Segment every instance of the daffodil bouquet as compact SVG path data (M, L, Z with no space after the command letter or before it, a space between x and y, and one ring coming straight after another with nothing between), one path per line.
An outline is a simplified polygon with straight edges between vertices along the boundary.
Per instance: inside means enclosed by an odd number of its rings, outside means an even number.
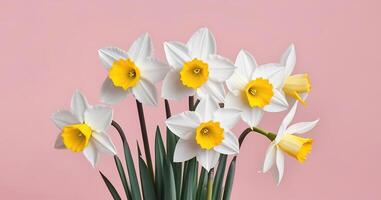
M230 199L238 153L245 138L249 133L258 133L269 139L269 145L264 160L262 169L264 173L274 168L277 184L281 181L284 171L284 157L285 153L303 163L312 146L312 139L297 136L309 131L317 124L318 120L289 125L293 119L299 102L304 104L311 87L307 74L291 75L296 61L295 48L293 44L287 49L278 63L259 65L251 54L244 50L240 51L234 64L226 58L216 54L215 40L211 32L205 27L195 32L186 44L178 42L165 42L164 47L167 63L154 59L151 38L145 33L134 42L127 52L117 47L103 48L99 50L100 59L107 71L107 76L102 86L100 100L105 104L114 104L119 102L131 93L135 97L142 134L144 157L138 143L138 151L137 160L131 153L127 137L122 128L113 118L113 109L104 105L90 106L85 97L77 90L72 97L70 111L61 110L53 114L52 119L61 131L55 142L55 148L71 150L73 152L82 152L94 168L100 153L104 152L114 155L116 165L127 200L161 200L192 199L205 200ZM161 95L165 102L166 126L165 143L161 131L158 127L155 135L154 156L151 155L144 114L143 105L157 105L158 99L155 84L163 79ZM277 132L273 133L258 127L264 112L280 112L285 111L290 107ZM111 126L116 129L122 139L126 168L122 164L115 147L106 131ZM189 110L172 116L170 109L169 100L178 100L189 97ZM109 191L114 199L122 199L120 194L106 176L100 173ZM239 120L243 120L249 126L240 135L231 130ZM137 162L138 170L134 167Z

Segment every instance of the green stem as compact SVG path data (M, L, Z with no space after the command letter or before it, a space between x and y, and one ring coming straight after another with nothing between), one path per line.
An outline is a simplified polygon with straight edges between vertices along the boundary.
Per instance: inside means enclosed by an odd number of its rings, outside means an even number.
M265 136L270 140L273 141L276 137L276 135L275 134L265 130L257 127L253 127L252 130Z
M143 142L144 150L148 167L148 168L150 172L152 178L153 176L153 169L152 160L151 156L149 143L147 131L146 124L145 120L143 107L141 103L137 100L136 99L137 108L138 112L141 131Z
M239 137L239 145L241 146L244 140L249 133L253 131L265 136L271 141L272 141L276 138L276 134L273 133L257 127L251 127L253 128L248 128L243 131Z
M189 96L189 100L188 98L189 102L188 105L189 111L194 111L194 96Z
M208 175L207 190L207 200L212 200L213 187L214 177L214 170L213 168L209 171Z

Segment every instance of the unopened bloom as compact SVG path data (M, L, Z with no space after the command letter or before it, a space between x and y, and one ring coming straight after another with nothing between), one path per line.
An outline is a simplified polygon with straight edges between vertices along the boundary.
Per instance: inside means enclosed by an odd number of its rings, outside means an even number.
M305 103L304 98L305 100L305 96L309 93L311 89L311 85L310 80L308 74L299 74L291 75L296 63L296 58L295 47L292 43L284 53L281 58L280 64L284 66L285 66L285 72L282 85L283 90L287 96L291 97L296 100L302 103Z
M166 122L168 128L176 135L180 138L175 148L174 157L174 162L182 162L190 159L196 157L203 167L208 171L217 164L220 153L227 154L237 154L239 151L239 145L238 140L234 133L231 130L240 118L240 111L233 109L219 108L217 104L208 96L207 96L201 100L195 111L187 111L175 116L170 117Z
M196 92L198 96L202 98L208 94L217 102L221 103L224 99L225 93L223 82L225 81L233 74L235 67L229 60L218 55L216 55L216 48L215 39L211 32L206 28L202 28L195 32L186 45L179 42L164 42L164 49L168 63L171 65L172 69L166 76L163 82L162 89L162 98L178 100L187 96L193 96Z
M103 64L108 71L108 76L103 83L101 91L101 100L105 103L113 104L118 102L125 98L131 92L138 101L144 104L152 105L157 104L157 92L154 84L164 78L169 69L167 65L159 61L153 57L153 49L151 40L148 34L143 34L133 43L127 52L117 47L110 47L99 49L99 55Z
M309 138L305 138L294 135L297 134L302 134L307 132L311 130L317 124L319 120L317 120L310 122L301 122L288 126L293 119L297 108L297 101L283 120L281 124L275 139L271 142L269 147L267 150L263 167L263 172L267 172L276 162L276 175L277 183L279 184L283 176L284 172L284 152L296 159L301 163L305 162L307 155L312 151L312 144L313 140Z
M52 115L52 120L61 131L56 140L55 148L60 149L68 149L74 152L82 152L94 168L100 153L101 152L116 154L116 150L114 145L106 132L112 121L113 112L111 108L99 105L93 106L88 105L86 98L78 91L76 91L73 96L71 102L71 111L62 110L57 112Z
M261 119L264 112L278 112L286 110L288 108L288 104L280 88L284 74L284 67L282 67L278 64L268 64L257 66L256 60L247 51L241 50L238 55L235 64L237 68L231 78L226 81L229 92L225 99L225 108L235 108L242 111L242 120L246 122L251 127L257 126Z

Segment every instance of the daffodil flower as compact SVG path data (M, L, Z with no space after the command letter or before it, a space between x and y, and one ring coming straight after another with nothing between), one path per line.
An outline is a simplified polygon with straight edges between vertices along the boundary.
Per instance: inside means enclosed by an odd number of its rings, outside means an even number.
M295 47L292 43L284 53L281 58L280 64L284 66L285 66L285 70L284 79L282 85L283 90L286 95L304 104L305 102L304 100L306 96L310 91L311 89L311 85L310 80L308 74L299 74L291 75L296 63L296 58Z
M225 108L235 108L242 111L242 120L246 122L251 127L257 126L263 115L264 111L269 112L278 112L286 110L288 108L288 104L282 92L280 87L282 83L284 74L284 67L282 67L278 64L268 64L257 66L257 62L247 51L241 50L238 55L235 64L237 68L231 78L226 81L229 92L225 99Z
M179 42L165 42L164 45L165 54L168 62L172 68L166 76L163 82L162 89L162 98L177 100L185 97L194 95L196 93L201 99L208 93L216 102L223 103L225 92L223 83L233 74L235 67L229 60L218 55L216 55L216 48L215 39L211 32L206 28L202 28L195 32L186 45Z
M61 131L56 140L55 144L55 148L60 149L68 149L74 152L82 152L87 159L94 168L98 160L99 153L103 152L112 154L116 154L116 150L114 145L106 132L112 121L113 112L112 109L101 105L91 106L88 104L86 98L78 91L76 91L73 96L71 102L71 111L62 110L57 112L52 115L52 120Z
M293 120L297 107L298 102L296 102L287 115L286 115L281 124L275 139L270 144L267 150L263 166L263 172L267 172L275 163L276 165L275 175L278 185L283 177L284 171L284 152L296 159L301 163L305 162L307 155L312 151L312 144L313 140L309 138L304 138L295 135L305 133L309 131L315 127L319 120L317 120L310 122L302 122L294 124L289 126L290 122Z
M190 159L196 157L203 167L208 171L215 166L221 153L224 154L237 154L239 151L239 144L237 138L231 129L240 120L240 110L220 108L209 96L205 96L200 102L195 111L187 111L175 116L170 117L166 122L167 127L176 135L180 138L175 148L174 157L174 162L182 162Z
M143 34L133 43L127 52L117 47L113 47L103 48L99 50L99 55L103 64L108 71L108 76L103 83L101 91L101 100L105 103L113 104L118 102L125 98L128 93L132 93L137 100L144 104L153 105L157 104L157 92L154 84L164 78L170 67L159 61L153 57L153 49L151 40L148 34Z

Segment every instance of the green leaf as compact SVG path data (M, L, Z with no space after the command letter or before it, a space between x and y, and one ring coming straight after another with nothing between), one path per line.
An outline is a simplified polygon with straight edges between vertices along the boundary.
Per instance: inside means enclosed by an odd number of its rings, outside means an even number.
M219 159L219 164L215 175L213 187L213 200L220 200L222 195L222 189L221 191L224 176L226 167L227 155L224 155L222 154Z
M179 138L167 128L167 139L166 143L167 147L167 156L172 164L175 181L175 185L176 189L177 199L180 199L181 182L182 178L182 163L177 163L173 162L173 158L174 152L175 147Z
M119 124L115 121L112 121L112 125L118 132L121 138L123 145L124 152L127 169L131 186L131 195L133 198L133 200L141 200L141 198L138 180L136 174L134 163L133 159L132 158L130 149L126 138L123 130Z
M158 126L156 130L155 141L155 182L157 197L160 199L164 199L164 176L163 163L166 155L165 154L164 144L163 143L159 127Z
M104 174L100 171L98 172L101 174L102 178L104 181L106 185L114 200L121 200L121 197L120 196L113 185L112 184Z
M142 184L143 196L145 200L156 200L156 196L154 186L151 175L147 166L144 161L140 156L139 159L139 165L141 182Z
M183 200L191 200L195 199L197 187L196 185L197 179L197 163L196 158L194 158L186 162L184 169L184 173L181 198Z
M114 159L116 164L119 175L124 188L124 190L126 194L126 196L128 200L132 200L131 191L129 186L127 182L127 181L123 167L123 166L118 156L116 155L114 155Z
M223 200L230 200L232 189L234 179L236 163L236 157L234 157L230 164L228 172L225 183L225 188L223 196Z
M199 179L196 198L198 200L204 200L206 196L206 188L207 190L206 184L207 186L208 173L205 169L205 168L202 167L201 172Z
M131 186L131 190L132 196L134 200L141 200L141 198L138 180L136 174L133 158L132 158L130 149L128 144L126 140L125 142L123 142L124 151L126 163L129 176L129 178Z
M164 194L165 200L176 200L178 199L176 195L176 185L172 166L169 160L166 158L163 163L164 175L166 181L164 181L165 185L164 186L165 193Z

